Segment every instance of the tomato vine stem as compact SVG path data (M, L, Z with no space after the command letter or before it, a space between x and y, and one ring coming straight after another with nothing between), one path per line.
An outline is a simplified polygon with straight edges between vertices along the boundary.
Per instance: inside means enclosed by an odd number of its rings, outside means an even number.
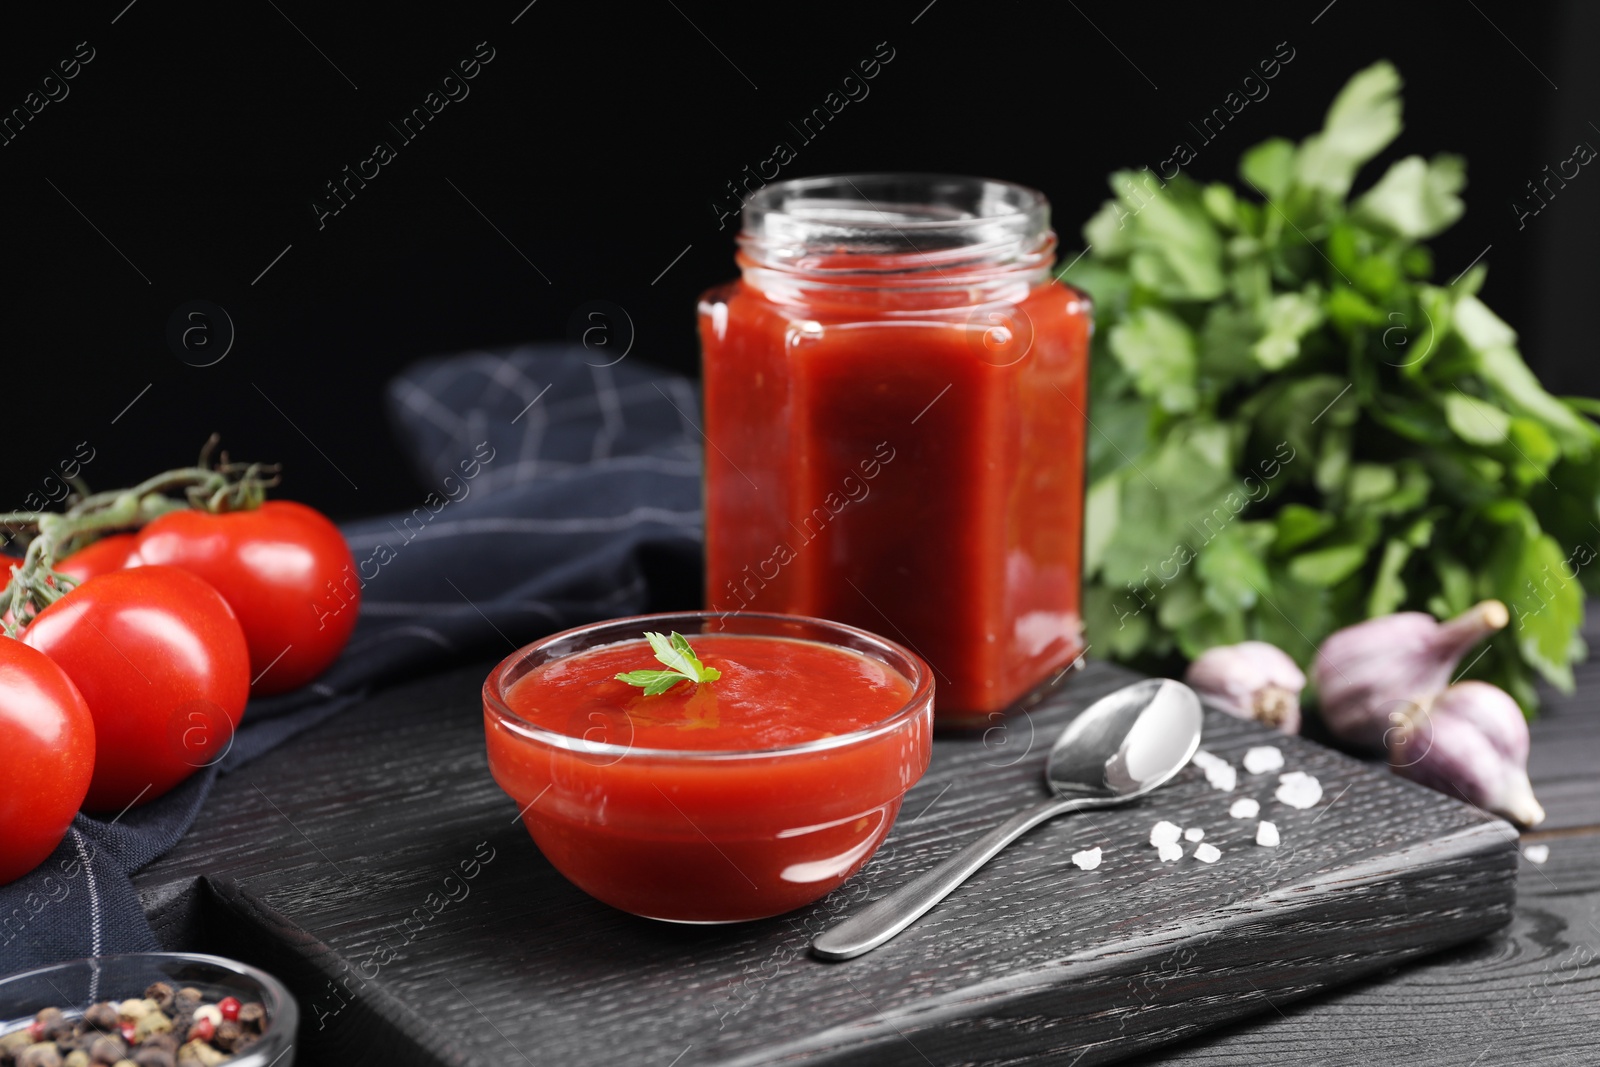
M11 564L0 603L5 610L2 632L13 638L41 611L69 592L77 582L55 569L55 563L109 532L138 528L169 512L194 509L218 513L258 508L266 499L266 490L279 483L278 465L230 462L225 452L214 466L209 459L219 439L214 433L202 449L198 465L161 472L130 488L89 493L81 481L76 483L77 497L64 512L24 511L0 513L0 529L27 546L21 564ZM182 499L169 495L182 490Z

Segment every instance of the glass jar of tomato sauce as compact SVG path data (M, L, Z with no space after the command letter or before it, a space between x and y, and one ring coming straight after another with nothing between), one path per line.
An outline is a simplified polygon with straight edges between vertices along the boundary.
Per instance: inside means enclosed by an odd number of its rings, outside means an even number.
M765 185L746 202L738 241L741 278L704 294L699 305L705 408L708 607L725 613L749 610L818 616L881 632L914 648L934 668L938 722L973 725L1015 706L1082 651L1080 582L1087 357L1092 315L1088 297L1052 279L1055 243L1044 196L1015 184L965 177L884 174L808 178Z

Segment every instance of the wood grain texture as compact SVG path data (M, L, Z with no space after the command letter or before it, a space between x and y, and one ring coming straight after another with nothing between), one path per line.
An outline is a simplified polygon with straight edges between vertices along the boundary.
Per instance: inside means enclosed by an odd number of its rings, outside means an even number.
M1590 1065L1600 1062L1600 834L1551 842L1550 860L1542 867L1521 860L1516 914L1511 926L1463 947L1435 955L1423 963L1307 999L1258 1016L1248 1022L1132 1062L1190 1067L1275 1063L1315 1063L1338 1067L1393 1063L1495 1067L1527 1065Z
M1027 836L896 941L858 960L826 965L805 952L812 935L1039 796L1045 749L1078 708L1134 676L1094 663L1057 696L999 730L937 741L933 767L909 796L893 834L863 874L817 905L774 921L719 928L677 927L636 919L600 905L569 885L541 857L485 768L478 690L486 668L461 670L383 694L223 781L190 836L137 878L149 906L180 917L201 908L210 948L233 951L282 973L301 996L305 1062L341 1062L371 1041L409 1063L755 1064L1102 1063L1198 1033L1491 931L1510 920L1517 860L1508 826L1346 756L1209 712L1204 747L1235 762L1251 744L1282 744L1291 768L1316 774L1326 793L1318 808L1296 812L1271 799L1277 776L1242 777L1233 795L1213 790L1194 767L1136 807L1069 817ZM1225 854L1217 864L1160 864L1145 840L1158 818L1203 828ZM1284 833L1279 850L1253 845L1254 823L1227 818L1230 802L1253 795ZM1066 861L1072 851L1099 845L1106 853L1101 869L1083 873Z

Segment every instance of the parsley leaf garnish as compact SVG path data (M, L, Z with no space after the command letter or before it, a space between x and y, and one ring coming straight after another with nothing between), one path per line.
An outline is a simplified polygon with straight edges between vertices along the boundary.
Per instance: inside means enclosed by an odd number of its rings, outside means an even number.
M643 688L645 697L663 694L682 681L697 683L714 681L721 677L721 671L703 665L684 637L674 631L669 638L657 632L646 632L645 636L654 650L656 659L670 669L666 670L638 670L617 674L615 678L631 685Z

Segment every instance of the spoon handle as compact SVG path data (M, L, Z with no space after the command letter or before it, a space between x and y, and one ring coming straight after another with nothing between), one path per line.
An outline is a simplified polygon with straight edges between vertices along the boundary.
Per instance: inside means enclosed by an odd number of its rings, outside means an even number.
M825 961L850 959L877 948L907 928L1013 841L1043 822L1067 812L1095 806L1092 801L1081 798L1055 799L1024 810L924 873L817 936L812 943L812 951Z

